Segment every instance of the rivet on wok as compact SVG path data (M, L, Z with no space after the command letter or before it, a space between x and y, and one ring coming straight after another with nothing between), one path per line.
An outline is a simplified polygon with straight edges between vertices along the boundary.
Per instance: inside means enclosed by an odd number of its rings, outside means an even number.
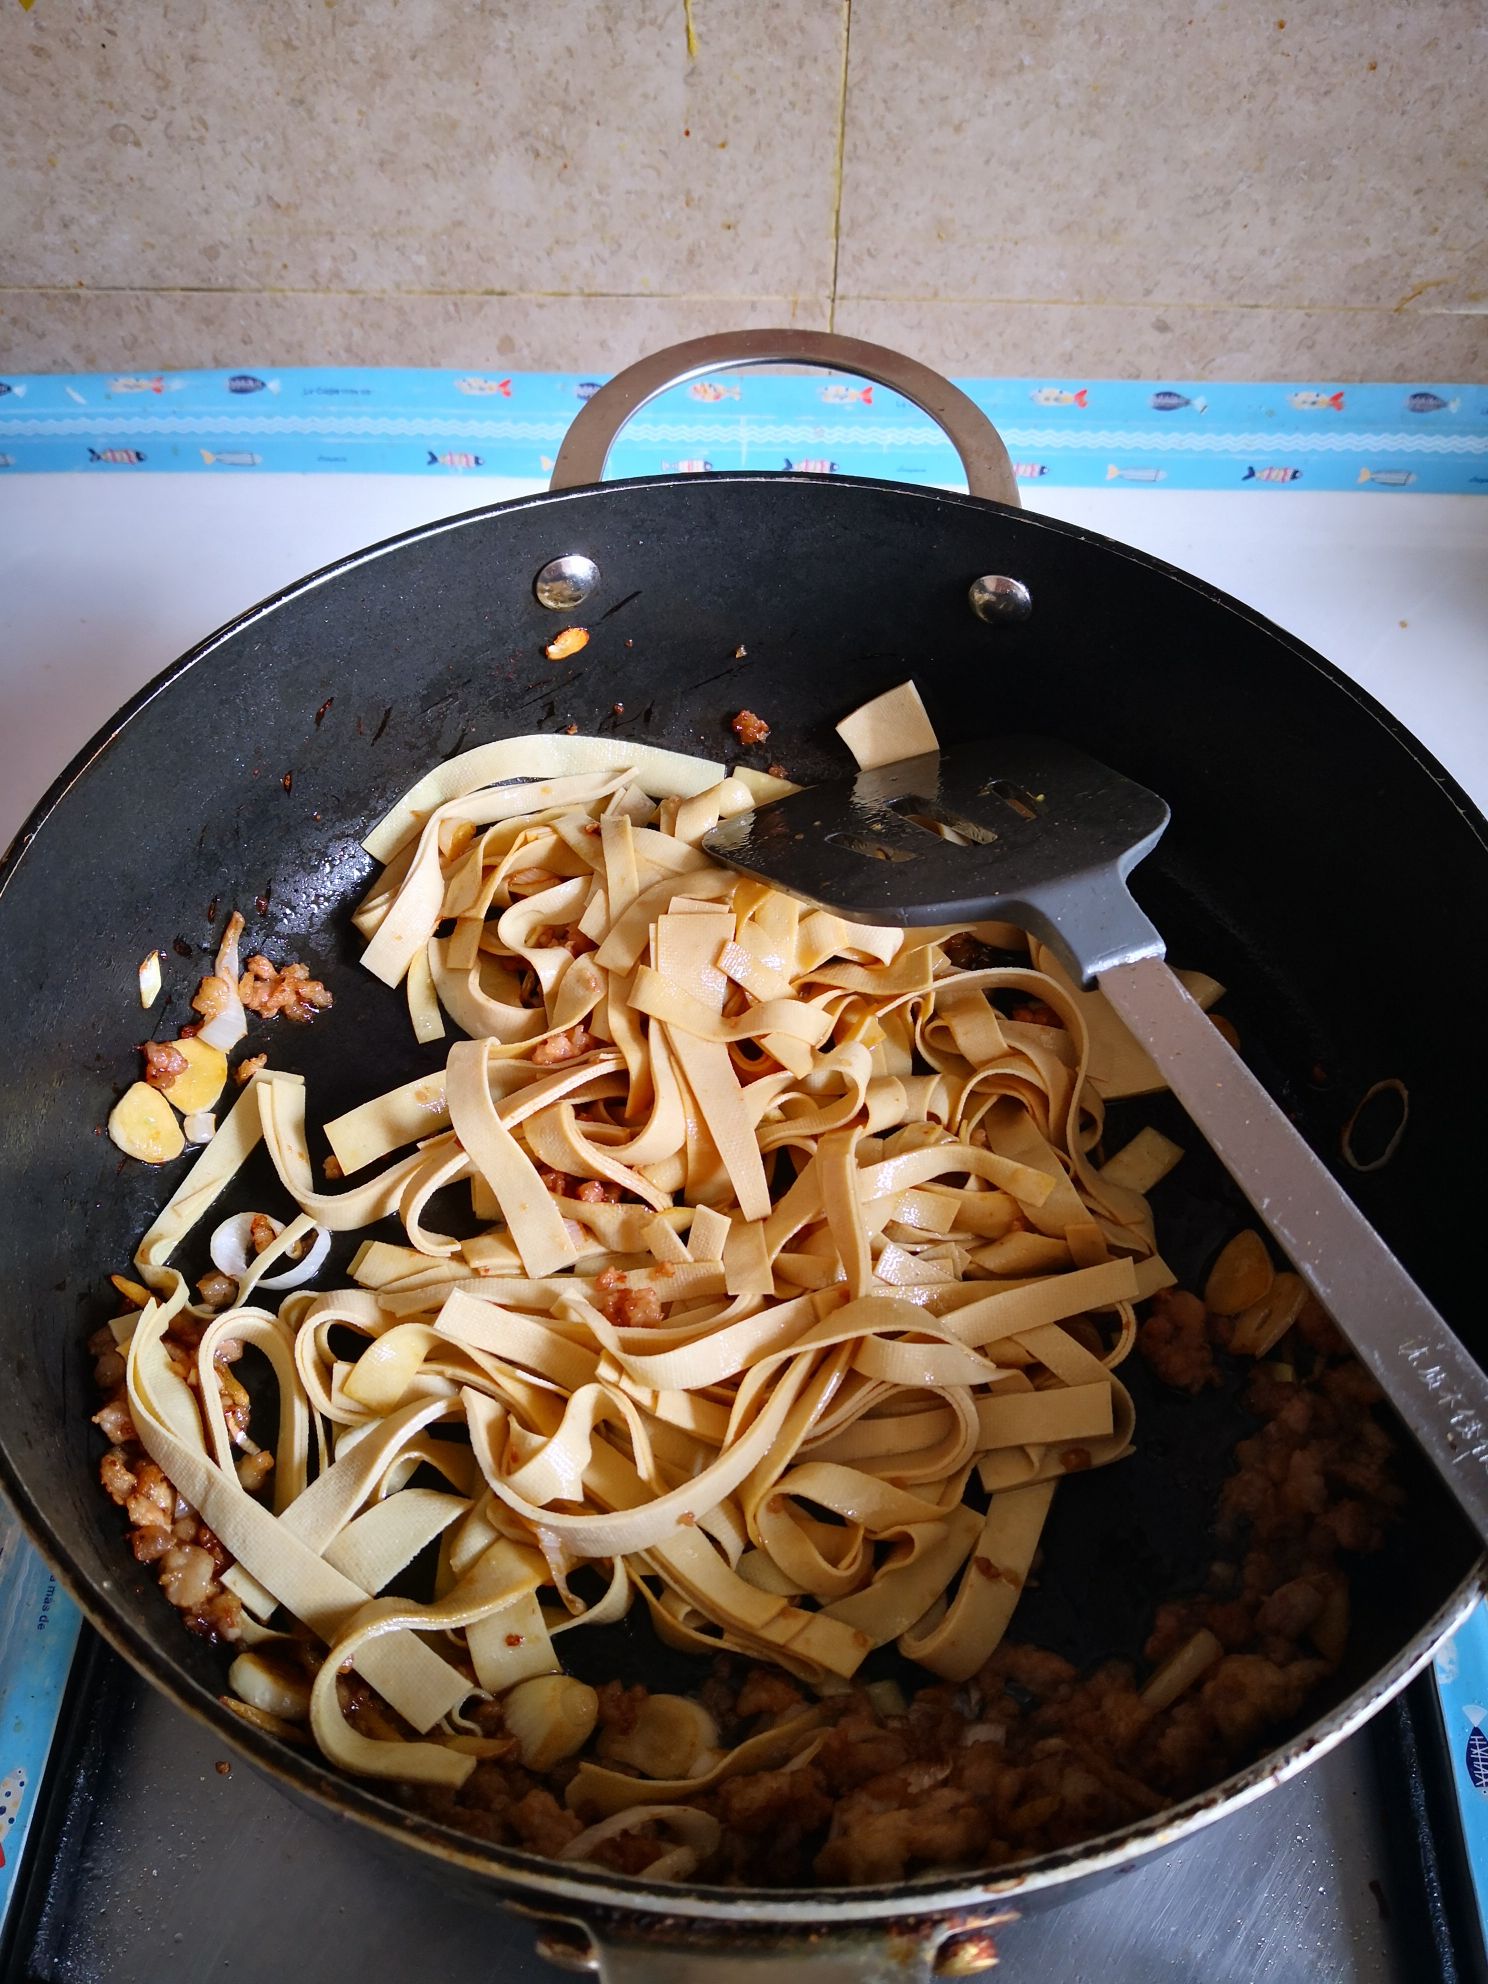
M996 624L1012 624L1026 619L1031 611L1031 597L1027 588L1021 581L1005 575L983 575L974 580L969 590L969 598L973 611L985 622Z
M600 584L601 574L593 560L582 554L566 554L545 564L536 576L533 587L541 605L554 610L569 611L586 601Z

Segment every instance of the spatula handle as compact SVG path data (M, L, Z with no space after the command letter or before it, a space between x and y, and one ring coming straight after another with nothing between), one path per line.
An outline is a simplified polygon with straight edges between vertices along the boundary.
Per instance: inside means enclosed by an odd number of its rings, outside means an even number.
M1488 1378L1407 1271L1162 960L1145 959L1101 971L1098 986L1151 1058L1267 1227L1381 1386L1481 1536L1488 1540Z

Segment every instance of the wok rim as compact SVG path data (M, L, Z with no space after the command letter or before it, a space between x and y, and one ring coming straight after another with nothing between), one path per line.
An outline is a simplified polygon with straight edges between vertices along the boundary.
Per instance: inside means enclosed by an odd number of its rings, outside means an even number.
M1437 1647L1488 1591L1488 1553L1480 1557L1392 1660L1306 1729L1217 1784L1134 1824L1009 1868L865 1887L766 1888L663 1884L576 1868L520 1851L481 1844L464 1833L392 1806L308 1753L302 1757L245 1724L152 1644L110 1596L113 1580L84 1575L0 1438L0 1487L58 1580L99 1634L147 1682L290 1794L310 1801L326 1818L349 1817L390 1842L413 1847L430 1861L459 1868L545 1916L670 1918L690 1924L717 1920L821 1933L870 1924L967 1913L1113 1870L1180 1841L1293 1777L1356 1731L1425 1668ZM217 628L150 679L100 726L37 800L0 861L0 920L7 889L36 836L119 735L186 673L283 606L369 563L453 530L471 528L515 512L605 497L619 501L632 490L791 482L830 492L860 490L978 512L1133 560L1243 620L1350 698L1435 783L1488 854L1488 821L1452 773L1374 696L1306 643L1232 595L1185 570L1087 527L956 491L857 476L818 477L765 471L711 473L703 484L686 474L638 477L520 496L429 521L357 549L278 589Z

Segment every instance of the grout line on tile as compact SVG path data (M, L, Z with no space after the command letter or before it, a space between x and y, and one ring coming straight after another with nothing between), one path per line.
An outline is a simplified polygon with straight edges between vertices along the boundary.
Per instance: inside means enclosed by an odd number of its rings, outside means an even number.
M800 294L754 292L491 289L349 289L202 285L0 284L0 297L200 296L230 298L353 299L371 301L633 301L666 304L720 303L749 305L776 304L799 308ZM1483 303L1429 304L1419 309L1396 304L1280 303L1240 301L1198 302L1161 298L1138 299L914 293L836 293L834 259L834 288L829 298L829 328L838 302L922 306L1164 311L1202 313L1253 312L1276 315L1465 316L1488 314Z
M843 10L842 55L839 95L837 143L834 164L832 231L832 268L828 301L828 333L834 331L841 241L841 219L843 195L852 4L852 0L842 0Z
M684 303L784 304L796 307L801 301L800 293L595 290L477 289L343 289L330 287L238 286L182 284L143 285L125 284L0 284L0 296L199 296L233 298L325 298L382 301L425 300L602 301L643 301L663 304Z
M1345 314L1405 316L1486 314L1484 304L1432 305L1420 310L1402 308L1400 304L1281 303L1234 300L1199 302L1167 298L1122 299L1114 298L1089 299L1055 296L1000 296L996 295L909 293L902 294L849 292L836 299L842 302L923 306L1072 309L1210 313L1252 312L1277 316Z

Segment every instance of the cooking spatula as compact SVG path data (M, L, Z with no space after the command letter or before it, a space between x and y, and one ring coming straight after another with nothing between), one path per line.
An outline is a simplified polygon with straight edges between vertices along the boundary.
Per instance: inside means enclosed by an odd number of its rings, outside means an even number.
M1006 919L1046 942L1082 986L1097 985L1151 1059L1284 1251L1376 1378L1481 1535L1488 1539L1488 1379L1405 1269L1164 962L1164 941L1126 887L1126 876L1162 835L1170 810L1158 796L1064 743L1017 737L934 752L810 788L726 821L703 839L705 852L751 876L857 921L915 927Z

